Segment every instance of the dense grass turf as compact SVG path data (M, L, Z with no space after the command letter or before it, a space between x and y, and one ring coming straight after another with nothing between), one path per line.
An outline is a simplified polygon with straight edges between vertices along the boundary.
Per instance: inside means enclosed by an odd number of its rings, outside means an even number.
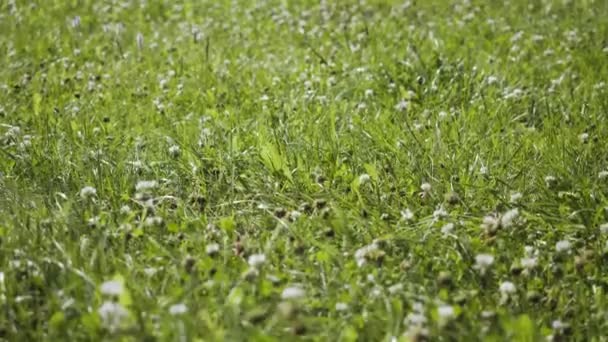
M161 1L7 0L0 2L0 318L0 339L11 341L219 341L282 341L287 339L352 341L465 340L600 340L608 330L608 124L608 1L351 1Z

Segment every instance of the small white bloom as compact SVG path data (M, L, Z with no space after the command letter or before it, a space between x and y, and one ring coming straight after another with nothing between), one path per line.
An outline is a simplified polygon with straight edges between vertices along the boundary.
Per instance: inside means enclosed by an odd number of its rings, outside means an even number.
M365 92L365 97L367 98L373 96L374 93L372 89L366 89Z
M487 231L494 231L498 228L500 223L498 219L496 217L488 215L484 217L482 222L481 227Z
M516 288L514 284L512 282L508 281L505 281L500 284L499 290L503 295L507 295L512 294L516 292Z
M170 307L169 308L169 313L172 315L176 315L185 314L188 310L187 306L183 303L177 303L179 304L175 304Z
M553 330L561 330L567 327L567 325L561 321L559 320L555 320L552 322L552 326Z
M105 281L100 287L100 290L103 295L114 296L120 296L123 292L124 290L122 282L115 280Z
M180 147L176 145L171 145L173 146L170 146L168 151L169 151L170 156L174 158L179 157L181 153L181 151Z
M409 102L405 100L402 100L395 105L395 109L399 111L403 111L407 109L409 106Z
M262 266L266 261L266 256L263 254L253 254L249 256L248 260L248 264L253 267L258 268Z
M455 314L454 308L452 306L448 305L442 305L438 307L438 314L441 319L446 320L453 318Z
M604 223L599 226L600 232L604 234L608 234L608 223Z
M520 201L523 196L520 192L515 192L510 195L510 202L512 203L516 203Z
M598 178L600 179L604 179L608 177L608 171L605 170L598 173Z
M160 226L163 224L163 220L161 217L155 216L150 216L145 218L144 226L149 227Z
M285 288L282 292L281 297L284 300L295 300L299 299L304 298L306 294L304 290L299 287L289 287Z
M131 208L127 205L123 205L120 209L120 213L123 215L129 215L127 214L131 213Z
M579 135L579 139L581 142L582 143L587 143L589 139L589 134L587 133L583 133Z
M401 218L406 221L411 221L414 217L414 213L408 208L404 209L406 210L401 211Z
M506 212L501 216L500 223L503 228L508 228L512 226L514 221L516 220L519 215L519 212L517 208L510 210Z
M153 189L157 187L158 185L157 181L154 180L148 181L143 180L145 181L140 181L137 183L135 188L137 192L148 191Z
M413 312L408 314L404 320L404 324L408 326L412 325L413 326L422 326L426 324L427 323L427 319L425 315L423 313L419 312Z
M80 191L80 197L83 199L87 199L96 196L97 192L95 188L90 186L84 186Z
M477 254L475 258L476 263L474 267L475 268L479 270L483 274L494 262L494 256L489 254Z
M393 295L398 293L402 291L403 289L403 284L399 283L394 285L393 285L388 288L388 292Z
M448 217L449 215L449 213L442 207L444 206L441 206L433 212L433 218L436 220Z
M423 192L428 193L431 191L432 187L430 183L426 183L426 182L422 184L421 187L420 187Z
M371 177L367 174L363 174L359 176L359 182L360 184L364 184L370 181Z
M102 325L111 331L117 330L128 317L128 312L121 304L113 302L105 301L98 310L98 313L101 320Z
M523 267L529 270L535 268L537 264L537 258L532 258L524 257L526 258L522 258L520 262L522 267Z
M366 264L367 260L367 256L375 252L379 251L379 249L378 245L374 242L370 244L360 248L356 251L354 255L356 262L359 267L361 267Z
M488 173L488 167L486 166L481 166L479 171L481 175L487 175Z
M220 250L220 245L216 243L211 243L206 246L206 252L208 255L212 255L218 253Z
M451 233L452 232L454 228L454 224L452 223L446 223L441 229L442 234L446 235Z
M556 243L556 251L560 253L569 251L571 247L571 243L567 240L561 240Z
M339 312L347 311L349 309L348 304L342 302L338 302L337 304L336 302L335 309L337 311L341 311Z

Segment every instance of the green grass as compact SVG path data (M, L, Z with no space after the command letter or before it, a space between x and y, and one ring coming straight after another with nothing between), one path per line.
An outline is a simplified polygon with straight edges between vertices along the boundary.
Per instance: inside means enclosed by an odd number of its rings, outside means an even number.
M336 341L507 340L604 341L608 325L608 219L608 29L607 1L410 1L160 1L17 0L0 2L0 311L0 341L270 341L295 340Z

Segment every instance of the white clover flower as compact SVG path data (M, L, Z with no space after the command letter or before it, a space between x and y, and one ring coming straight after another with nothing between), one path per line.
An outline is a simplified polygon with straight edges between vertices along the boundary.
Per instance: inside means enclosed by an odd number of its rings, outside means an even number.
M366 264L368 256L381 250L380 249L378 245L375 241L370 244L360 248L355 252L354 256L358 267L361 267Z
M186 305L183 303L177 303L179 304L175 304L170 307L169 308L169 313L172 315L179 315L187 313L188 309Z
M411 312L406 316L404 320L404 324L408 326L422 326L426 324L427 323L427 319L425 315L423 313L419 312Z
M341 302L337 302L335 306L335 310L341 312L347 311L349 308L348 304Z
M401 211L401 218L406 221L410 221L413 220L414 216L414 213L408 208L404 209L406 210Z
M433 212L433 218L436 220L448 217L449 215L449 213L445 210L443 206L441 206Z
M149 227L160 226L163 224L163 220L161 217L155 216L149 216L148 218L147 216L144 222L144 226Z
M608 223L604 223L599 226L599 228L600 232L604 234L608 234Z
M266 264L266 256L263 254L253 254L249 256L248 260L248 264L253 267L256 268L260 268L265 262Z
M489 254L477 254L475 258L476 264L475 262L474 268L479 270L483 275L489 267L494 263L494 256Z
M483 218L481 226L484 230L489 231L495 231L499 226L500 222L496 217L489 215Z
M175 158L180 156L181 152L181 151L180 147L176 145L173 145L169 147L168 151L171 157Z
M158 182L154 180L149 181L145 180L144 181L140 181L137 183L135 188L137 192L148 191L153 189L157 187L158 186Z
M366 98L370 97L374 95L374 93L372 89L366 89L365 92L365 96Z
M529 257L525 257L520 260L520 262L522 267L529 270L535 268L537 265L537 258Z
M487 166L481 166L479 171L481 175L487 175L489 171Z
M306 293L302 288L295 286L291 287L289 287L285 288L282 292L281 297L283 300L294 300L301 299L305 297Z
M403 291L403 284L399 283L393 285L388 288L388 292L392 295L396 294Z
M608 171L605 170L598 173L598 178L601 179L606 179L608 176Z
M555 330L562 330L568 326L560 320L554 320L552 323L552 329Z
M95 188L90 186L84 186L80 191L80 197L83 199L87 199L96 196L97 192Z
M409 102L405 100L402 100L395 105L395 109L399 111L403 111L407 109L409 106Z
M455 313L455 311L453 307L449 305L442 305L438 307L438 314L441 320L448 320L454 317Z
M131 208L127 205L123 205L120 209L120 213L123 215L127 215L131 213Z
M116 331L123 323L127 319L129 314L127 310L120 304L115 302L105 301L98 310L98 313L101 320L102 325L112 332Z
M123 293L124 289L122 282L115 280L111 280L105 282L101 284L100 288L100 292L104 295L113 296L119 296Z
M508 211L503 214L500 219L500 223L501 227L506 228L507 228L511 227L519 215L519 212L517 208Z
M426 182L420 185L422 186L420 187L423 192L428 193L431 191L432 187L430 183L426 183Z
M499 291L504 295L508 295L512 294L516 292L516 288L514 284L512 282L508 281L505 281L501 283L499 287Z
M371 177L367 174L363 174L359 176L359 182L360 184L364 184L370 181L371 179Z
M218 253L220 250L220 245L216 243L211 243L206 246L206 252L208 255L212 255Z
M562 240L557 242L555 247L557 252L561 253L566 252L568 252L571 248L571 243L567 240Z
M520 192L513 192L515 193L511 193L510 198L510 202L512 203L516 203L520 201L523 196Z
M587 143L589 139L589 134L587 133L583 133L579 135L579 139L581 142L582 143Z
M441 229L441 233L445 235L450 234L453 230L455 225L452 223L446 223Z

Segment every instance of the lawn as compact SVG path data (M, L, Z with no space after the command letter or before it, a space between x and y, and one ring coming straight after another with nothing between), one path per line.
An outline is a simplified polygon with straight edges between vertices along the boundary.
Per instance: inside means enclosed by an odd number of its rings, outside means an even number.
M608 320L608 2L601 0L420 1L342 0L336 1L156 0L0 0L0 340L13 341L511 341L605 341Z

